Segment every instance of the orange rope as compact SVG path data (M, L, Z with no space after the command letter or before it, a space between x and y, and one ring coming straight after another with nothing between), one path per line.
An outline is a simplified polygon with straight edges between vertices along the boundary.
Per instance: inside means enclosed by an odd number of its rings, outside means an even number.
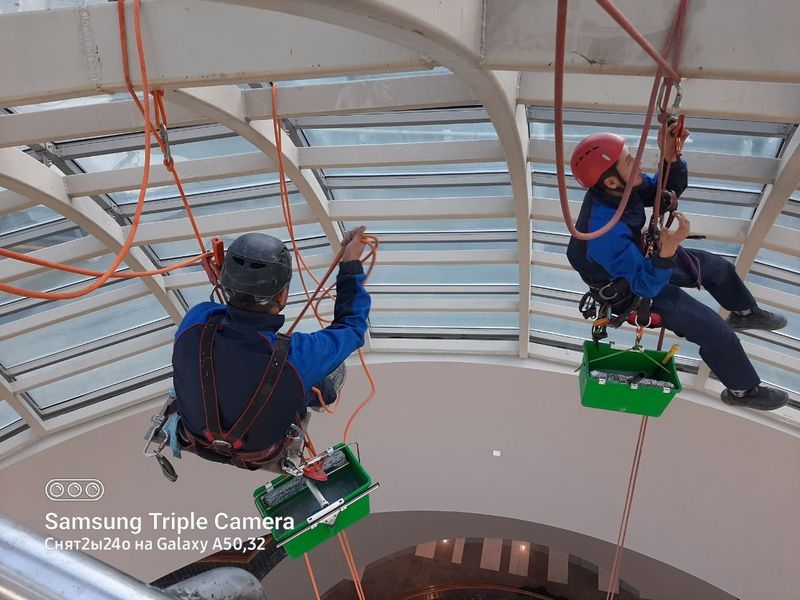
M302 556L304 556L305 561L310 577L313 589L315 596L315 600L321 600L321 597L318 588L315 576L307 552Z
M297 261L301 284L307 299L306 303L286 333L290 336L310 307L321 326L328 321L320 315L319 306L325 298L336 300L332 290L335 285L324 287L343 255L344 247L340 249L321 280L317 279L303 258L296 241L286 180L282 146L282 131L277 109L277 85L273 84L271 97L273 130L276 146L280 188L281 204L293 251ZM346 534L342 531L338 535L345 559L354 582L359 600L365 600L364 594L357 567ZM359 405L348 420L344 431L343 440L347 443L350 429L355 418L375 394L376 388L374 380L364 358L363 352L359 348L358 355L371 387L370 393ZM377 249L379 242L377 236L364 234L361 240L369 247L369 251L362 261L370 263L366 271L365 281L369 278L377 259ZM304 556L311 580L318 600L319 596L313 569L306 553ZM326 406L319 391L315 390L320 403L326 412L333 413L336 409L341 396L337 396L333 409ZM310 293L303 275L304 269L317 286L314 292ZM312 456L317 455L311 437L306 433L306 443Z
M361 581L352 551L346 533L343 531L337 534L350 572L353 579L353 581L359 600L365 600L365 597Z
M97 271L39 258L5 249L0 249L0 256L52 269L95 277L98 278L86 287L67 293L43 292L0 283L0 291L25 297L49 300L71 299L86 295L99 288L111 278L137 278L164 274L197 263L210 256L205 247L173 160L169 157L167 143L159 134L158 129L168 123L161 90L150 92L141 29L141 11L140 0L135 0L134 7L136 43L142 82L143 104L138 98L130 78L124 5L124 0L119 0L117 4L121 51L126 86L144 121L144 159L143 174L132 224L124 243L107 270ZM132 246L141 220L148 185L150 170L151 135L155 138L164 153L164 164L173 177L202 253L168 267L145 271L131 271L116 273L117 269ZM150 118L150 94L153 98L156 123L155 127Z

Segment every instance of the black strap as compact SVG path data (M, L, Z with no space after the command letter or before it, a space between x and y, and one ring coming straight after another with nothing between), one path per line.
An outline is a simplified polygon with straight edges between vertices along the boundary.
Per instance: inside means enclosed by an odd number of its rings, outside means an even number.
M220 327L223 315L219 314L211 317L203 327L200 344L200 366L201 392L203 401L206 429L203 433L209 441L223 440L224 436L220 421L218 400L214 374L213 353L213 340Z
M212 451L228 456L242 446L242 439L253 426L271 397L285 364L289 349L289 337L280 333L276 333L276 343L258 386L245 409L229 431L223 432L220 420L218 398L214 375L213 354L213 339L220 326L224 315L213 315L205 325L201 334L200 353L200 365L201 387L206 425L204 433Z
M237 445L251 428L269 401L284 367L289 352L289 337L277 332L275 345L271 357L256 391L244 411L226 435L227 440L236 447Z

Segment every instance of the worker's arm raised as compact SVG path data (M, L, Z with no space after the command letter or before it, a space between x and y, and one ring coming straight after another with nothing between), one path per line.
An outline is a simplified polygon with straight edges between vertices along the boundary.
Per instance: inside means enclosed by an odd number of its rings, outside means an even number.
M365 276L362 264L359 259L364 247L361 237L365 229L361 227L348 233L343 240L344 252L340 263L336 286L336 297L333 322L323 330L309 334L303 333L293 333L291 342L289 360L295 367L306 389L326 376L352 353L363 345L368 326L368 316L372 300L364 287Z

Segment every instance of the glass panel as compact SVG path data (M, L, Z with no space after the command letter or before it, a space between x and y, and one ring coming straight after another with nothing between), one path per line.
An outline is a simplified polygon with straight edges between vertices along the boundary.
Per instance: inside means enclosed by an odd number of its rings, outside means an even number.
M376 284L382 283L389 284L478 284L484 283L489 284L495 283L518 284L519 270L517 264L464 264L430 265L421 264L409 265L384 265L378 264L372 274L369 283Z
M279 177L273 173L265 173L241 177L214 179L206 181L187 183L183 183L184 190L192 204L192 195L217 191L239 189L260 185L268 185L277 183ZM176 186L162 186L160 187L149 187L146 197L146 201L180 197ZM112 193L108 195L119 205L135 204L138 200L139 189ZM293 185L288 183L291 190Z
M756 262L768 265L771 265L783 268L796 273L800 272L800 257L796 256L792 256L779 252L764 249L760 249L756 256Z
M172 344L151 350L133 356L121 361L115 362L32 390L28 393L38 406L43 409L49 408L63 402L99 391L106 387L135 378L171 365Z
M233 136L185 143L172 143L171 147L173 159L177 162L189 160L256 152L260 152L257 148L245 139L238 136ZM76 159L75 162L86 172L96 172L135 167L142 167L144 163L144 149L100 155ZM151 164L160 164L163 160L163 154L158 146L154 146L151 150Z
M59 220L63 217L58 213L42 205L38 205L29 209L18 211L8 214L0 215L0 236L17 231L23 230L41 224Z
M317 129L308 128L301 130L311 146L326 146L405 143L430 142L444 142L486 140L498 139L496 132L492 123L453 123L448 125L437 124L384 126L378 127L329 128Z
M190 204L193 216L198 217L206 215L228 214L241 211L270 208L276 208L281 206L281 200L279 196L266 196L237 201L221 202L203 205L193 205L190 198ZM142 214L142 222L156 222L187 218L187 211L181 205L179 209L146 213ZM298 194L289 194L289 201L291 205L304 204L304 199Z
M193 236L191 239L159 244L151 244L151 248L161 260L170 260L176 258L197 255L199 248L196 240ZM319 243L328 246L327 241L320 225L315 223L294 226L295 238L303 248L301 240L320 237ZM287 244L291 243L288 231L285 227L270 229L259 231L279 238ZM226 248L242 234L235 233L220 236ZM303 255L326 252L325 249L303 251Z
M6 367L10 368L31 360L43 357L102 338L129 330L135 327L161 319L167 316L163 308L153 296L146 296L87 314L83 316L17 336L13 340L14 344L3 344L0 348L0 361Z
M6 401L0 401L0 430L8 426L21 420L21 418Z
M789 282L750 272L746 278L746 282L764 286L773 289L796 295L800 295L800 285L793 284Z
M582 294L586 292L588 288L577 273L571 269L562 269L537 265L533 265L531 273L532 284L539 286L571 291Z
M352 222L344 222L345 228L348 230L359 225L366 225L369 232L377 233L402 232L463 232L466 236L471 232L496 231L512 232L516 237L516 221L512 219L493 218L493 219L424 219L406 220L368 221L356 223ZM431 239L431 236L426 236L426 239Z
M89 235L85 230L77 227L73 227L54 234L43 237L30 239L23 242L18 242L10 244L6 248L17 252L28 253L45 248L86 237ZM35 230L28 233L31 236L35 235ZM68 222L64 220L65 227Z
M684 145L686 151L706 152L747 156L775 158L784 138L759 136L716 133L693 130ZM634 147L638 145L642 132L640 128L620 127L609 124L586 125L564 124L564 140L568 142L576 142L593 133L610 131L624 137L629 146ZM554 140L554 127L553 123L531 122L530 127L530 136L536 139ZM646 144L647 148L656 148L658 130L651 127Z
M796 394L800 394L800 374L790 372L775 366L766 364L755 360L752 363L763 382L767 383L790 390Z
M460 173L507 173L508 169L506 162L495 162L493 163L464 163L379 167L353 167L324 169L324 176L354 176L408 174L437 174Z
M591 339L591 324L587 321L583 323L549 316L533 314L531 318L531 334L534 338L538 332L564 337L567 342L582 344L584 340ZM634 328L623 324L621 328L608 330L609 337L603 342L611 342L621 349L629 348L633 345L635 338ZM679 358L699 359L699 350L697 346L685 340L679 340L680 349L678 353ZM655 349L657 345L657 334L655 335L646 335L643 341L643 347L650 349ZM669 348L669 340L665 340L665 347Z
M13 111L23 113L34 112L43 110L97 104L129 99L130 95L126 91L113 94L105 94L66 99L13 107ZM82 0L0 0L0 13L5 12L2 7L5 3L16 3L21 2L29 5L47 3L68 3L75 5L82 3ZM104 2L107 0L90 0L90 3L99 3Z
M30 289L50 291L64 286L90 280L85 276L55 270L51 270L39 274L13 281L14 286ZM110 254L71 264L79 267L102 271L112 264L113 258ZM0 293L0 307L21 300L18 296Z
M335 188L330 191L334 199L343 201L352 200L408 198L441 198L493 196L509 196L512 192L510 186L496 186L476 185L474 186L445 186L415 187L382 187L358 188Z
M342 83L352 81L383 79L406 77L413 77L437 74L445 74L451 72L443 67L434 67L436 68L426 70L391 73L381 73L362 75L351 75L312 79L302 80L286 80L277 82L280 87L291 87L307 85L311 85L335 83Z
M518 329L519 315L518 311L510 312L472 312L452 311L430 312L405 311L391 312L373 311L370 315L370 323L373 328L392 328L397 327L432 328L441 327L445 328L496 329Z

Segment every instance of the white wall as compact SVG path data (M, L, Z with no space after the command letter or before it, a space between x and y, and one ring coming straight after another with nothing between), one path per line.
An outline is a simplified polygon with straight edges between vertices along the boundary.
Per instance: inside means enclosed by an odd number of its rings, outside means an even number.
M355 424L352 437L361 442L364 464L383 485L374 498L374 511L442 511L495 515L557 527L607 541L615 542L639 420L634 416L581 408L574 375L544 372L545 363L515 360L503 365L406 357L404 362L375 364L373 369L380 391ZM800 551L800 528L795 512L800 498L800 439L734 414L678 398L662 417L650 423L628 535L628 548L692 574L742 599L781 600L797 597L796 557ZM181 478L171 485L140 455L147 414L141 413L49 449L0 471L0 510L43 530L45 513L131 515L157 511L213 515L220 511L241 515L255 515L250 493L263 482L263 475L200 462L194 456L176 462ZM97 554L104 560L148 581L200 557L194 554L113 552ZM99 503L52 503L42 493L46 481L53 477L98 477L106 484L106 495ZM366 389L363 378L353 368L342 410L334 417L316 416L312 429L318 447L340 439L345 420ZM622 575L644 591L648 582ZM500 459L490 456L494 448L504 452ZM204 537L212 540L218 533L209 530Z

